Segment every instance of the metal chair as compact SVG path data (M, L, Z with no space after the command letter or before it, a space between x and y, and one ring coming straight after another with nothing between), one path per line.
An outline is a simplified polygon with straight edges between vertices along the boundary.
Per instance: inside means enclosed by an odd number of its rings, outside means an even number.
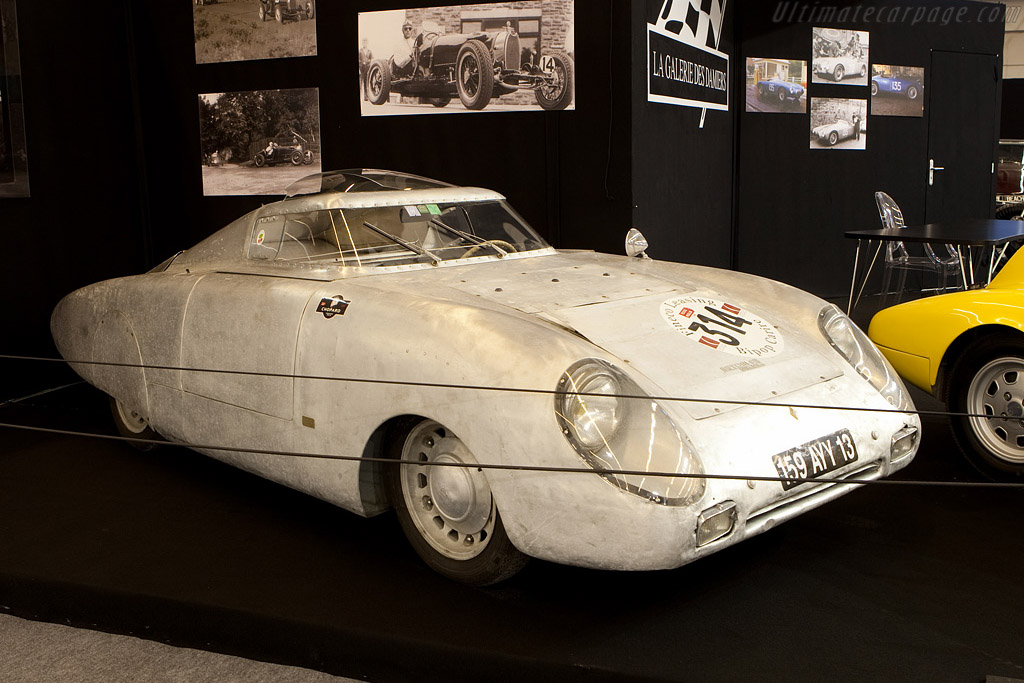
M939 292L945 292L947 288L947 277L952 274L955 278L960 268L960 258L956 250L949 244L942 245L947 252L945 256L938 255L931 244L923 243L924 256L911 256L902 241L891 241L886 243L885 267L883 277L882 304L883 308L890 293L890 287L893 271L898 271L898 285L894 293L898 304L904 290L907 272L911 270L936 273ZM875 198L883 228L892 229L905 228L905 223L902 213L898 205L886 192L875 192Z

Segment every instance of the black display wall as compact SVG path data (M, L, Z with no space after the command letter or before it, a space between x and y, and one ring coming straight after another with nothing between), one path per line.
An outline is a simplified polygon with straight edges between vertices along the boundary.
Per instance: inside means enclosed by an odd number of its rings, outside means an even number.
M742 104L732 100L729 111L708 110L701 128L701 108L648 102L647 23L654 23L663 4L662 0L632 2L633 44L633 115L632 150L633 222L646 236L651 246L649 252L653 258L730 268L732 242L734 147L733 143L736 111ZM737 79L743 67L734 57L733 24L737 9L727 2L718 50L731 56L730 78Z
M925 222L930 118L934 107L965 107L993 123L993 136L998 129L999 96L984 99L977 95L980 83L964 80L954 98L938 103L927 97L934 51L994 55L1000 71L989 70L988 79L1000 78L1003 29L999 5L965 2L930 2L899 5L906 13L898 20L854 21L824 23L826 27L870 31L870 62L875 63L926 67L925 110L923 118L869 116L866 151L809 149L809 115L743 113L742 78L735 78L738 117L737 268L781 280L826 296L841 296L848 293L856 242L843 238L843 231L880 227L872 193L883 189L898 201L909 224ZM790 21L786 12L776 14L781 6L821 8L821 3L768 3L744 1L736 15L739 53L735 59L738 69L747 57L772 57L807 60L810 67L812 21ZM870 98L868 87L808 83L809 97ZM994 179L986 162L981 172L981 188L961 188L965 198L991 211ZM939 21L912 23L916 9L950 8L953 17L962 8L965 21ZM838 8L894 8L891 2L838 2ZM950 131L965 145L971 145L973 130ZM991 159L995 160L994 138Z
M318 49L316 57L195 65L191 12L187 6L173 10L155 3L132 4L140 98L155 260L193 243L261 202L253 197L201 197L197 93L308 87L319 87L323 168L389 168L463 184L487 187L501 191L536 229L558 246L622 251L621 240L605 239L609 232L624 234L629 222L629 153L630 112L627 99L609 97L614 85L629 83L628 24L620 20L629 3L607 0L576 4L576 111L359 117L357 12L407 8L418 3L331 1L317 4ZM172 205L180 206L180 213L165 210ZM180 216L190 217L184 227Z
M844 229L875 226L872 191L883 187L899 199L911 221L924 219L928 110L923 119L870 118L870 143L866 152L809 151L809 116L743 113L744 57L810 58L810 23L772 21L778 2L729 1L719 47L730 56L731 111L708 111L701 129L699 109L647 102L646 25L661 6L660 0L578 0L575 9L576 100L572 111L360 118L357 96L357 12L401 8L407 3L333 0L318 3L318 56L203 65L195 64L191 3L114 2L85 14L70 0L18 1L22 72L32 197L0 200L0 227L6 234L0 262L8 323L3 352L53 355L48 328L49 313L61 296L84 284L144 270L273 197L202 197L197 94L208 92L306 87L319 88L324 168L382 167L497 189L555 246L622 253L625 230L635 225L648 235L653 257L740 269L786 281L827 296L845 292L854 248L841 236ZM932 50L998 55L1003 40L1000 21L910 25L907 21L839 26L871 31L871 61L929 67ZM867 87L810 86L810 96L867 96ZM961 100L996 117L998 102L976 101L974 83L964 82ZM5 365L8 388L18 379L33 380L40 366ZM992 8L999 5L957 2L943 7Z

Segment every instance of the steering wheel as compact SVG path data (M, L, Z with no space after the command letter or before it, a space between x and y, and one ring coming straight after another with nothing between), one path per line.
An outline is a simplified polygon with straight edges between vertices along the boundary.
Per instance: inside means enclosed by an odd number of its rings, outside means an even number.
M495 246L509 253L516 253L518 248L506 241L497 239L493 239L479 243L469 248L463 255L458 258L463 259L470 257L483 248L490 245Z

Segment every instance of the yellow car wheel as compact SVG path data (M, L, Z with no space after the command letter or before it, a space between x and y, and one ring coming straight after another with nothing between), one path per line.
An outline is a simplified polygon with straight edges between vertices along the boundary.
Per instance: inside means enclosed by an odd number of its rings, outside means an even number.
M952 419L954 437L973 465L989 478L1016 480L1024 478L1024 341L996 337L970 348L954 366L949 385L948 404L951 412L955 414Z

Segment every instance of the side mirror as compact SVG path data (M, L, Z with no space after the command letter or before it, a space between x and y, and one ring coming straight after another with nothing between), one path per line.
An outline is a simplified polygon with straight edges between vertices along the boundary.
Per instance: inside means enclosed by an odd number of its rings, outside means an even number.
M645 252L649 245L646 239L640 231L635 228L631 228L628 232L625 241L625 251L628 257L636 257L644 259L650 258Z

